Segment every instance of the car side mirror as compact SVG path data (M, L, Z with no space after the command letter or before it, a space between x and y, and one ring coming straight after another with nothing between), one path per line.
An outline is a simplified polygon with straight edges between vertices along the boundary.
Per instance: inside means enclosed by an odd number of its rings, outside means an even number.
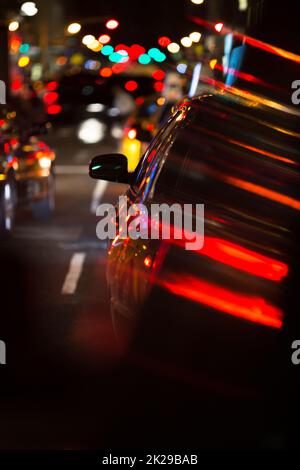
M94 157L90 163L89 168L89 174L91 178L121 183L130 184L130 176L131 176L128 172L128 166L127 157L121 154L107 154Z

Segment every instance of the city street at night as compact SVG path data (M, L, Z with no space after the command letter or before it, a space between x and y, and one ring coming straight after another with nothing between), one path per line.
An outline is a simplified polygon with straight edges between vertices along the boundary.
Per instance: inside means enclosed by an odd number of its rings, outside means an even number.
M236 459L241 449L260 460L258 451L277 452L299 450L300 336L299 306L300 116L300 84L299 7L295 1L275 4L270 0L127 0L72 2L68 0L0 0L0 468L8 464L74 464L122 465L128 468L150 464L204 465L204 455L216 458L220 449Z

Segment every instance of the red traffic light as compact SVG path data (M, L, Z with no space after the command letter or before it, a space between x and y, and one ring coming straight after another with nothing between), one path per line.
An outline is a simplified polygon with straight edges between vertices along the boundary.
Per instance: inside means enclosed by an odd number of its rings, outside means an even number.
M165 76L166 75L164 71L160 69L159 69L155 71L154 71L152 75L152 77L156 80L161 81L159 80L164 80Z
M158 38L158 44L162 47L167 47L170 43L171 45L171 41L170 38L169 38L165 36Z
M131 92L136 90L138 87L138 83L135 81L133 80L131 80L125 83L125 88L126 90Z

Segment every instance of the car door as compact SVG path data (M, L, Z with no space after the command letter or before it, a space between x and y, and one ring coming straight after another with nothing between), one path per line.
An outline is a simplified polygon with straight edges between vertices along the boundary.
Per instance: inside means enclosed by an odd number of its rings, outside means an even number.
M111 292L111 297L113 308L126 317L132 317L143 303L150 289L154 278L154 274L162 260L162 256L165 244L158 240L144 239L140 238L135 240L129 237L123 240L118 238L113 242L109 251L108 272L108 279ZM168 181L169 190L175 189L182 161L177 151L172 152L172 158L167 167L168 155L177 139L187 114L187 107L182 107L169 121L162 129L147 150L135 173L133 182L127 194L128 205L135 206L142 204L146 207L148 214L151 214L151 205L153 201L153 196L151 192L155 180L161 175L160 181ZM161 194L160 200L168 201L168 197Z

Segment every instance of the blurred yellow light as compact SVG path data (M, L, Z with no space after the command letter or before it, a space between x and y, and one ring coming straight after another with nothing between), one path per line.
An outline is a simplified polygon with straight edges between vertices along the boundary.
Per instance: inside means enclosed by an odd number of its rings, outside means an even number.
M84 58L83 54L79 53L74 53L70 58L70 63L73 65L82 65L83 61L84 63Z
M67 30L69 34L77 34L81 29L81 25L78 23L72 23L68 26Z
M189 37L184 37L181 39L181 43L183 46L188 48L189 47L192 45L192 39Z
M211 61L209 63L210 68L213 70L217 64L218 63L217 59L211 59Z
M87 46L89 46L97 39L92 35L85 35L82 40L82 43Z
M168 51L171 53L178 53L180 50L180 45L174 42L170 44L167 47Z
M127 157L128 163L128 170L129 172L133 172L136 168L139 162L141 157L142 149L141 143L140 141L136 139L135 140L131 140L127 137L123 139L123 140L121 148L121 153L122 153Z
M204 0L191 0L191 2L197 5L203 4L204 2Z
M104 46L97 41L97 45L96 43L90 46L88 46L90 50L94 51L92 52L97 52L101 51L101 50L103 47Z
M211 60L210 60L209 64L212 70L214 69L217 64L217 59L213 59Z
M28 56L24 56L20 58L18 62L18 66L22 68L27 66L30 62L30 58Z
M192 32L189 36L192 41L196 43L200 41L201 37L201 33L199 32Z
M19 22L17 21L12 21L11 23L10 21L9 28L8 26L9 31L13 32L17 30L19 27Z
M163 97L161 97L157 99L157 102L158 106L163 106L165 103L166 99Z
M99 42L96 38L92 43L87 45L88 48L92 50L93 50L93 49L98 47L100 43Z

